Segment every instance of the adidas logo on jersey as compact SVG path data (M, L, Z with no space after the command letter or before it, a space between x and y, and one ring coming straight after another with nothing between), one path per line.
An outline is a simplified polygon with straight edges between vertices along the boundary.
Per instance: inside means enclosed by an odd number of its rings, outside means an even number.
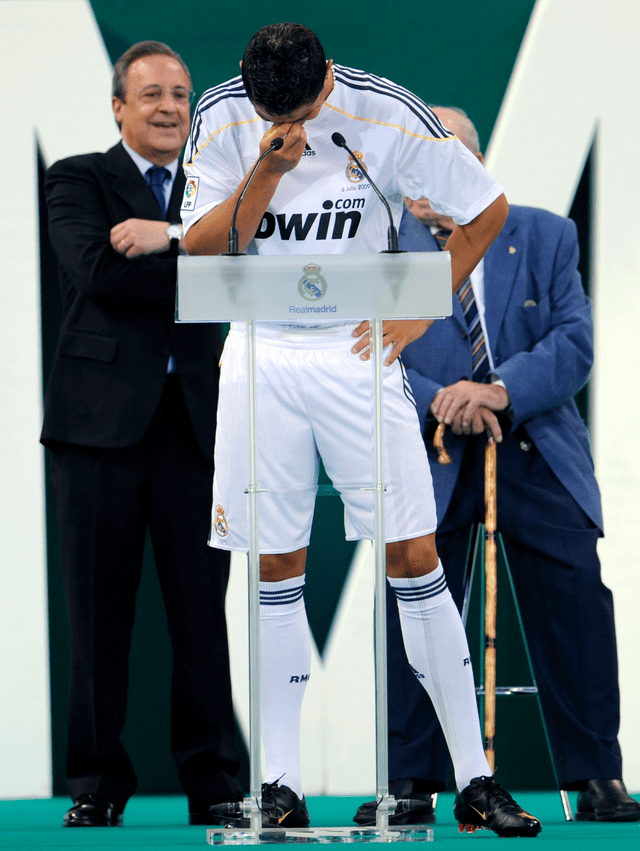
M316 152L309 146L308 141L305 145L305 150L304 148L303 156L316 156Z

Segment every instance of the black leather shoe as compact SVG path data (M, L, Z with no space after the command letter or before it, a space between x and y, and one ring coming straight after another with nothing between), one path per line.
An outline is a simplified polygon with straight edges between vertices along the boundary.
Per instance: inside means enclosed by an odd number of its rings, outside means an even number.
M414 780L407 778L402 780L390 781L390 792L397 800L396 810L389 816L389 824L393 826L415 824L426 824L435 823L436 819L433 804L432 793L416 792ZM357 824L363 826L375 826L378 800L372 800L364 803L359 807L353 820Z
M96 827L123 826L122 812L116 812L114 805L106 798L100 794L86 793L75 798L73 806L64 815L62 827Z
M606 780L588 780L587 790L579 792L575 821L593 821L632 822L640 820L640 803L628 795L626 788L622 780L618 779L610 779Z

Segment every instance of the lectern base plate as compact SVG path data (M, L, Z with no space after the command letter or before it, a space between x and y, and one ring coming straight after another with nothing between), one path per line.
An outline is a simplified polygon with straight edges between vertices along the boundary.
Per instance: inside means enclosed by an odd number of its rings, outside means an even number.
M432 828L426 825L412 825L400 827L390 827L385 830L379 830L374 827L369 828L339 827L287 829L281 828L263 828L258 831L243 829L211 828L207 830L207 844L212 845L245 845L303 843L314 844L402 842L432 842L434 838Z

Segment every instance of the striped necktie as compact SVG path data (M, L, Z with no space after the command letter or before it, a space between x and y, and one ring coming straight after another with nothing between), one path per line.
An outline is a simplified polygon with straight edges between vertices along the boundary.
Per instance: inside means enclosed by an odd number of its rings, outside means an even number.
M489 364L485 339L479 314L470 279L468 278L456 294L461 305L467 326L471 344L472 366L472 379L477 382L482 382L489 371ZM440 250L444 249L451 233L447 230L440 230L433 234Z
M167 207L164 189L164 183L171 178L171 174L169 170L163 167L153 166L146 171L146 179L158 203L163 220L166 216Z

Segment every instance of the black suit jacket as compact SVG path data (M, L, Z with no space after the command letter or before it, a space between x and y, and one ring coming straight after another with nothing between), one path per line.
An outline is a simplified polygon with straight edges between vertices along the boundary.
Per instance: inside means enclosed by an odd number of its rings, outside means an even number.
M221 333L219 324L177 325L174 321L177 262L175 251L127 260L112 249L109 239L111 227L129 218L161 219L157 202L135 163L120 143L106 152L75 156L57 162L47 170L45 185L51 243L58 258L63 304L63 319L58 347L46 395L42 442L57 441L104 448L129 447L143 436L156 409L165 381L169 356L173 355L198 444L208 459L213 457ZM179 209L185 181L181 167L176 177L166 220L180 222Z

